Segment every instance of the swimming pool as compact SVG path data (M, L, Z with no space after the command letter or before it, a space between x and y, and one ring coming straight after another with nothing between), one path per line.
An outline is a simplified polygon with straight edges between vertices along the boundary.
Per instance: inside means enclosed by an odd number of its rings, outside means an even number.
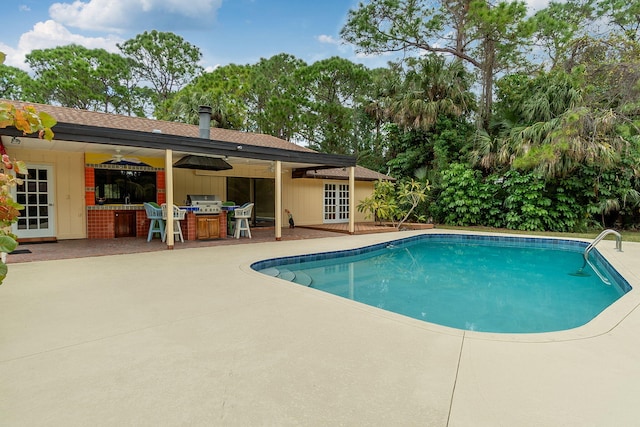
M587 243L570 240L492 236L428 234L350 250L264 260L250 266L256 271L410 317L454 328L484 332L511 333L533 333L565 330L584 325L631 289L626 280L595 250L590 253L591 264L584 267L583 274L577 274L583 265L583 253Z

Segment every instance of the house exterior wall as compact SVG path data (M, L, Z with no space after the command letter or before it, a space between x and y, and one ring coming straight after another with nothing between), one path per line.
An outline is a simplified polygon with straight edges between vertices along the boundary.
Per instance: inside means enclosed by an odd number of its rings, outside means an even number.
M343 184L348 184L348 181L340 180L314 179L308 178L292 179L290 174L283 176L283 209L288 209L292 214L297 225L310 225L323 223L323 204L324 184L328 183ZM357 206L360 201L372 194L374 186L374 182L362 181L355 181L355 205ZM354 214L355 222L373 221L370 219L365 219L365 213L358 212L356 207ZM283 211L283 224L286 224L288 219Z
M10 157L24 161L28 165L51 165L54 169L54 194L55 222L56 238L61 239L75 239L87 237L87 217L85 207L84 153L47 151L39 150L20 149L7 144L5 146Z
M358 212L357 206L364 199L371 196L374 191L375 182L369 181L355 181L355 222L374 222L374 218L367 218L367 212Z
M297 179L291 179L291 171L286 168L282 178L282 201L283 205L282 220L285 226L288 222L288 218L284 212L285 208L292 212L296 224L302 225L323 224L323 195L325 183L347 184L349 182L342 180L330 180L303 178ZM249 165L234 165L233 170L221 171L204 171L185 169L174 169L174 201L178 204L185 203L188 194L215 194L223 201L227 199L226 190L226 177L265 178L275 179L274 174L263 166L258 167ZM355 205L373 193L374 182L355 181ZM365 218L365 213L361 213L355 210L355 222L373 221Z
M54 166L55 225L56 236L59 240L88 238L88 215L87 206L95 205L93 168L87 167L84 153L23 149L4 144L10 157L25 161L28 166L32 164ZM273 172L263 166L252 165L248 160L246 165L236 163L232 170L216 172L185 169L174 169L174 202L179 205L185 204L187 194L214 194L226 201L226 176L275 179ZM282 181L282 223L286 226L288 218L283 209L291 210L297 225L321 224L323 220L323 192L325 183L344 184L348 181L300 178L302 179L291 179L291 170L285 166ZM373 182L355 181L355 205L373 192ZM158 171L158 203L165 203L164 178L164 171ZM364 214L355 210L355 221L360 222L367 221Z

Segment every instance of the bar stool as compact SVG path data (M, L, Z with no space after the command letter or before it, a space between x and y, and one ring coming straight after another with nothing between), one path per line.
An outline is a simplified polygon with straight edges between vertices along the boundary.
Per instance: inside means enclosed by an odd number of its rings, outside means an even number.
M162 241L166 240L165 239L165 223L163 217L163 212L160 206L154 203L145 202L143 203L146 213L147 217L150 221L147 242L151 241L155 233L159 233Z
M253 203L246 203L241 207L234 210L235 220L235 230L234 237L238 240L245 230L249 238L251 238L250 225L249 221L251 220L252 209L254 205Z
M173 205L173 215L174 227L173 232L174 236L174 240L178 240L184 243L184 240L180 224L180 220L184 220L186 212L186 210L178 208L176 205ZM162 204L161 207L162 209L163 219L167 220L167 208L166 204ZM165 227L165 232L162 241L166 241L166 224Z

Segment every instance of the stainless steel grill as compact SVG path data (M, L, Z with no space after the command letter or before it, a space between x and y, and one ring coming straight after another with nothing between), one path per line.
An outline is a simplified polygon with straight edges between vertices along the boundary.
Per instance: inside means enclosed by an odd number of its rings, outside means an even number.
M198 207L198 210L194 212L196 215L201 214L218 214L221 212L222 202L216 195L187 195L187 205L191 206Z

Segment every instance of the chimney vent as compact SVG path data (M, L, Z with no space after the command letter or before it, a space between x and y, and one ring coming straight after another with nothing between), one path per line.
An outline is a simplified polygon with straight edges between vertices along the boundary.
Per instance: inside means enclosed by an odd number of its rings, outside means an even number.
M210 135L210 124L211 118L212 108L208 106L199 106L199 137L205 139L209 139Z

